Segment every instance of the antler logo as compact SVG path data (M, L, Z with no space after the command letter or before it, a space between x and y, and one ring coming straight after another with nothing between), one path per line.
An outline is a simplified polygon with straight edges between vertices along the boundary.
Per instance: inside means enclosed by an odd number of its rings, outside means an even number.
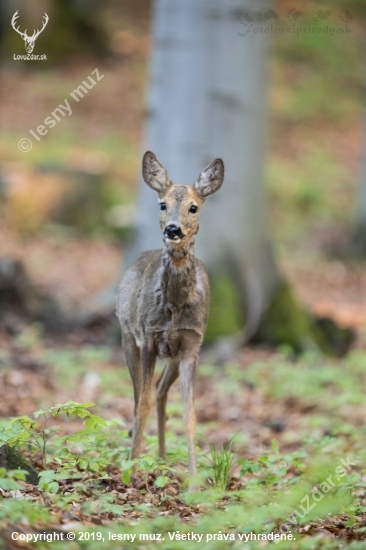
M34 30L33 35L28 37L27 33L27 29L22 33L16 26L17 20L19 16L19 11L16 11L12 17L11 24L14 30L20 34L23 39L25 43L26 52L30 54L33 52L34 46L36 40L40 34L44 29L48 23L49 19L48 15L45 12L44 19L42 27L40 30Z

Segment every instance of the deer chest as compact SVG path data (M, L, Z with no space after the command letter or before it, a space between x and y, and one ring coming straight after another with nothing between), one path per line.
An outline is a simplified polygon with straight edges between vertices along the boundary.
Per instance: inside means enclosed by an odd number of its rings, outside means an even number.
M202 339L205 326L202 327L200 322L197 323L197 316L192 314L192 309L188 306L186 306L177 311L172 310L167 307L164 308L155 319L150 319L149 325L147 331L153 339L153 344L157 354L160 358L169 357L174 358L178 356L189 347L192 334L196 335L193 340L197 341L197 336Z

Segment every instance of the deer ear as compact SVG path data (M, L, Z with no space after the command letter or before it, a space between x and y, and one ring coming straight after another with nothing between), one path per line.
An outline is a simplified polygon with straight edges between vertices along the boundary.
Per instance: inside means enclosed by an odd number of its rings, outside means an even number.
M223 182L224 178L224 165L222 159L215 159L212 163L207 166L201 173L198 179L193 186L198 193L202 199L204 199L216 192L221 186Z
M153 153L148 150L144 155L142 165L142 172L143 178L146 184L155 191L160 194L165 192L172 183L165 168L163 166Z

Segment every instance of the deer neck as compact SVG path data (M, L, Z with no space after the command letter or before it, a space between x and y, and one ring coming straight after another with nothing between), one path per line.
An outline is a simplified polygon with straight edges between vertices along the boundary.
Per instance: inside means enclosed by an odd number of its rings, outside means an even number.
M173 312L183 307L194 293L196 282L196 275L194 249L194 238L183 245L178 247L170 244L166 244L162 252L161 278L160 282L163 302Z

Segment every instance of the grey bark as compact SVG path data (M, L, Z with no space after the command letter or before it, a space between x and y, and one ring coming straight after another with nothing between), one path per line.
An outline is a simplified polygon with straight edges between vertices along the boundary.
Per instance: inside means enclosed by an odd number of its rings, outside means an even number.
M366 257L366 115L364 119L363 154L361 168L360 182L357 194L357 205L355 230L349 247L349 251L359 256Z
M221 157L225 164L225 180L221 192L208 200L201 217L200 230L196 242L196 253L205 263L211 274L224 269L238 287L247 311L247 330L253 332L261 314L269 303L279 281L267 236L264 167L266 148L267 112L267 63L270 34L253 33L242 36L241 14L268 9L269 3L263 0L157 0L153 25L154 45L151 63L151 78L145 148L153 151L166 167L172 179L177 183L193 183L203 168L216 157ZM139 210L134 241L127 251L126 266L130 265L144 249L160 248L161 244L156 197L141 181L139 189Z
M359 191L359 198L358 202L359 208L358 217L359 223L366 227L366 147L363 155L363 159L361 173L361 179ZM366 143L366 129L365 132L364 143ZM366 120L365 125L366 127Z

